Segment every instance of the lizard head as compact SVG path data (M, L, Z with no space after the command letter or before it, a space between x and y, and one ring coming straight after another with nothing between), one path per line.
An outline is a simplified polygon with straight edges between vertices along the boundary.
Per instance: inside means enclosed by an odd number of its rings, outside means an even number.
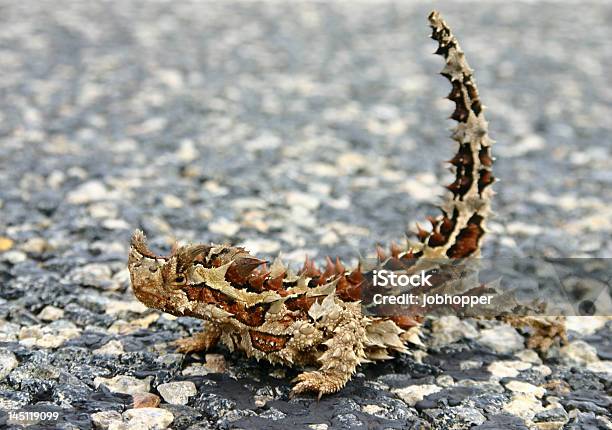
M160 256L152 252L146 245L146 239L142 231L136 230L132 236L128 260L128 266L133 290L136 297L146 306L157 309L176 315L183 315L188 301L182 288L188 282L186 269L197 255L203 252L202 246L192 246L174 247L172 253L168 256Z

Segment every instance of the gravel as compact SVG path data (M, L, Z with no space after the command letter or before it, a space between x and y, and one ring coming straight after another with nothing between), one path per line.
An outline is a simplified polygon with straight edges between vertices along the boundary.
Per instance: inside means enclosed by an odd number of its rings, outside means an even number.
M525 429L554 423L565 428L606 428L612 421L612 321L604 317L569 319L571 344L541 357L526 348L523 335L503 323L446 318L426 323L422 348L385 362L364 365L343 391L316 401L310 397L289 398L290 382L299 370L270 366L217 346L206 355L177 355L169 342L197 331L200 322L148 310L134 300L125 266L129 236L134 228L144 229L156 250L167 252L175 240L238 243L270 260L281 250L285 260L298 265L306 255L321 262L328 253L354 264L358 255L371 255L376 243L390 243L431 212L450 176L441 161L450 158L448 84L436 73L442 68L424 20L431 6L426 2L276 3L214 2L0 2L0 320L0 424L19 428L10 411L58 410L57 421L33 423L30 428L87 429L342 428ZM611 30L612 6L605 2L444 2L436 4L457 34L474 70L497 146L495 216L484 251L485 256L609 257L612 253L612 153Z

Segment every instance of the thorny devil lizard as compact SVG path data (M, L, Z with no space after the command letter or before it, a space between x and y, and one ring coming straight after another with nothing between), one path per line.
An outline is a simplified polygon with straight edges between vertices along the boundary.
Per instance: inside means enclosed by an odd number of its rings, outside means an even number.
M364 316L360 301L365 283L361 266L349 272L338 259L333 263L329 259L325 270L320 272L308 258L302 269L295 274L277 259L268 270L264 261L252 256L243 248L211 244L175 246L169 256L158 256L147 248L143 232L137 230L133 233L128 263L134 294L147 306L178 316L189 316L203 319L203 332L176 342L179 350L184 353L208 349L220 341L231 350L242 350L249 356L275 363L297 366L318 365L319 370L302 372L297 377L291 394L313 391L321 395L338 391L346 384L361 363L390 358L390 352L408 353L405 342L419 343L418 329L422 315L402 315L387 317ZM451 118L458 122L451 136L458 144L458 151L451 161L456 179L447 187L449 192L440 206L442 215L429 218L433 226L431 232L418 228L418 241L404 248L392 244L389 256L379 247L378 260L389 262L400 262L443 257L453 259L478 257L489 214L493 183L491 145L483 110L471 70L457 41L437 11L428 15L433 37L438 43L437 54L444 57L446 63L441 73L451 82L452 88L448 98L456 104ZM528 317L527 323L536 329L536 335L530 339L531 346L548 346L552 337L565 337L561 323L536 317ZM516 326L526 321L522 318L509 318Z

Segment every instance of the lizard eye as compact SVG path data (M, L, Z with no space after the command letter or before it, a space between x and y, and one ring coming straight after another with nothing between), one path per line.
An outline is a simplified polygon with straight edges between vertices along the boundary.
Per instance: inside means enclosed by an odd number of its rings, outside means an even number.
M174 282L177 284L181 284L185 282L185 277L182 275L177 275L175 278Z

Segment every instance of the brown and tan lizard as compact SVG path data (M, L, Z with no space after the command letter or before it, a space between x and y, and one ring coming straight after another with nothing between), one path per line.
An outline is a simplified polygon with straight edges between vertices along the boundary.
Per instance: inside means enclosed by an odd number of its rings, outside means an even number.
M383 317L365 315L360 302L366 283L360 266L348 271L339 260L329 261L325 270L319 270L308 258L303 268L295 273L277 260L268 268L264 261L249 254L245 249L225 245L205 244L175 247L169 256L156 255L146 246L144 234L135 230L132 239L128 263L134 294L145 305L178 316L192 316L203 320L203 332L176 342L181 352L205 350L220 341L231 350L241 350L248 356L290 366L318 365L318 370L302 372L296 379L292 394L313 391L321 395L338 391L349 381L359 365L365 362L390 358L391 352L407 352L405 341L418 341L418 327L423 315L402 315ZM489 216L493 181L491 148L493 141L489 138L483 109L471 70L457 41L440 15L434 11L428 16L433 38L439 43L436 53L444 57L445 65L441 73L451 82L452 89L448 97L456 106L451 118L458 122L451 136L459 148L450 162L456 178L448 187L449 193L440 206L441 215L430 218L432 231L418 230L418 242L404 247L392 244L389 255L379 248L378 259L387 263L415 263L422 260L441 258L457 259L478 256Z

